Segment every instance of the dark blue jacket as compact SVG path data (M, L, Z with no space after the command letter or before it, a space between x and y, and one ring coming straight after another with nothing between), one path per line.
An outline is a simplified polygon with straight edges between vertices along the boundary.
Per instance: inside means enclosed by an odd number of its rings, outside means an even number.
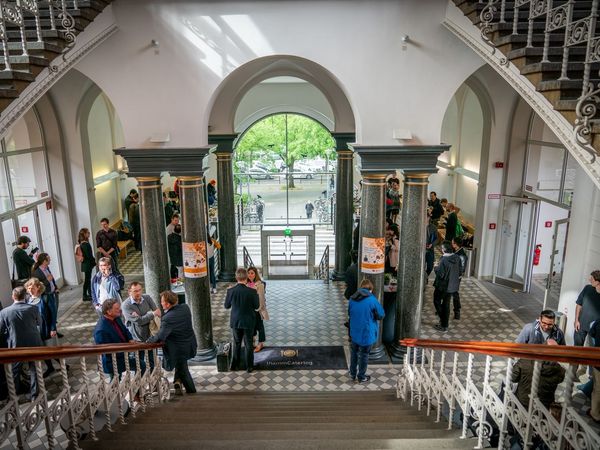
M385 314L381 305L374 295L368 290L364 288L359 288L350 298L348 306L348 311L350 326L350 336L353 343L362 346L366 346L371 345L377 341L379 327L378 320L381 320Z
M108 319L103 315L98 321L94 331L94 340L96 344L117 344L124 343L119 335ZM103 371L108 374L113 374L112 354L102 354ZM117 317L114 321L120 329L127 342L134 339L123 323L120 317ZM125 371L125 353L117 353L117 372L120 374Z
M178 362L186 361L196 355L197 349L197 343L192 324L191 312L189 306L185 304L178 304L173 306L164 313L161 319L161 326L159 331L156 335L151 337L147 342L151 343L160 342L164 342L163 353L163 367L167 370L173 370Z
M49 340L51 331L56 331L57 319L57 311L55 297L51 294L44 293L36 304L30 303L34 300L32 298L27 302L38 308L42 321L40 327L40 333L42 340Z

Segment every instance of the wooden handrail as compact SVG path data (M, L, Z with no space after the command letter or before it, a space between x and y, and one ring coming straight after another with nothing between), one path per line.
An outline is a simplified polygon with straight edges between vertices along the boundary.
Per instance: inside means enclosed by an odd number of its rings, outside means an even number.
M50 347L26 347L11 349L0 349L0 364L52 359L87 356L110 353L148 350L162 347L163 343L155 343L151 344L145 343L125 343L121 344L81 345L58 346Z
M409 347L419 347L440 350L482 354L536 360L561 362L573 364L600 366L600 348L591 347L562 346L538 344L525 344L479 341L451 341L418 339L410 338L399 341L403 345Z

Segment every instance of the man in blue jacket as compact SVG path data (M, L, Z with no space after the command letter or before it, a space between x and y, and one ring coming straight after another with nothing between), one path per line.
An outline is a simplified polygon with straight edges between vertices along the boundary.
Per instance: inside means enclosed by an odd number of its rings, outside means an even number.
M366 383L372 378L366 374L369 354L372 346L377 340L379 328L378 321L383 319L385 314L383 309L376 297L372 294L373 286L372 282L365 278L361 283L360 287L350 298L348 309L349 320L350 324L351 350L351 359L349 373L352 380L361 383Z

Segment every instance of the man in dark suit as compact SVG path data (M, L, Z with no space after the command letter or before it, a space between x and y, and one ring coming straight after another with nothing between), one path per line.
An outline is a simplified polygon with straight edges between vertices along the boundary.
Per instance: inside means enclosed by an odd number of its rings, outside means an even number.
M4 338L8 348L44 346L38 327L42 324L42 320L37 306L27 304L26 299L27 290L21 286L13 289L12 294L14 304L0 311L0 333ZM32 399L37 396L37 383L35 365L33 362L28 362L29 367L30 381L30 394ZM22 384L20 375L22 363L18 362L13 364L13 375L15 382L17 393L22 393L24 388Z
M178 296L170 291L165 291L160 294L160 299L164 312L161 319L161 326L159 332L148 340L149 343L164 342L163 353L163 368L168 371L175 370L174 379L174 385L176 393L182 393L181 386L182 384L188 394L195 393L196 389L188 367L188 360L196 356L197 348L197 343L192 324L191 312L187 304L178 304Z
M233 347L231 365L231 370L235 370L238 368L241 356L241 344L243 339L245 347L245 351L247 372L252 372L253 368L254 354L252 341L255 325L255 312L259 307L259 298L256 290L246 286L248 277L246 269L240 268L236 270L236 285L228 289L224 306L226 310L231 308L230 322L233 338Z
M96 325L94 332L94 340L96 344L116 344L134 342L132 335L122 322L121 317L121 308L120 301L116 299L106 299L102 305L102 315ZM103 369L106 374L110 375L111 380L115 374L111 354L103 354L102 359ZM117 373L119 378L126 368L125 361L125 353L118 353L116 358L117 362ZM128 356L131 370L135 370L136 366L134 357ZM140 364L143 372L145 368L142 360Z

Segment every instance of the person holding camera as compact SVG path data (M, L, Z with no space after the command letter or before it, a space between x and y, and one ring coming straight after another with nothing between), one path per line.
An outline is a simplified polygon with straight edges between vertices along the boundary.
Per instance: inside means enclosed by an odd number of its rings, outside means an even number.
M17 241L17 245L13 253L13 262L14 266L13 271L13 280L25 280L25 281L31 277L32 268L35 263L33 256L40 249L36 247L29 252L26 251L28 248L31 242L30 238L26 236L20 236ZM14 276L16 270L16 279Z

